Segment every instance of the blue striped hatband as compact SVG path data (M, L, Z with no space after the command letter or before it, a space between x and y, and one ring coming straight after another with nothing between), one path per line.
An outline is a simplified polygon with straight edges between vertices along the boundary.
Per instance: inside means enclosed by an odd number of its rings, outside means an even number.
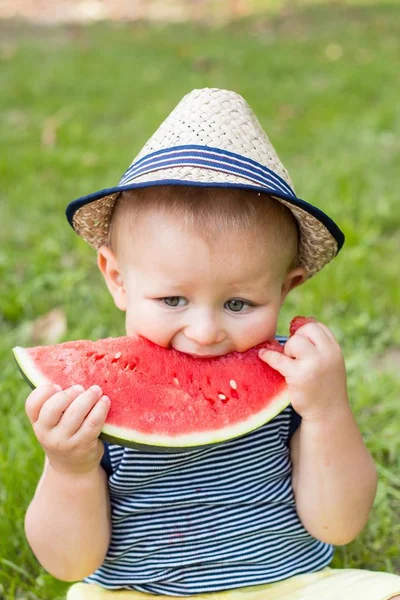
M294 191L284 180L270 169L251 159L238 154L212 147L191 145L187 146L181 146L160 150L152 153L135 162L129 167L120 180L119 185L124 186L134 181L136 178L161 169L186 166L210 169L244 178L272 193L283 194L296 198Z

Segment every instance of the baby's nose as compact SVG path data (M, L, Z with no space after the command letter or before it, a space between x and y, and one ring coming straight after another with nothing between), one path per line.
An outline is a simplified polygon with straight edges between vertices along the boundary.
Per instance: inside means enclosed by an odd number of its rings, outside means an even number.
M206 346L216 344L224 340L226 336L224 331L221 327L216 319L211 316L199 316L193 318L193 321L185 328L185 334L187 338L200 345Z

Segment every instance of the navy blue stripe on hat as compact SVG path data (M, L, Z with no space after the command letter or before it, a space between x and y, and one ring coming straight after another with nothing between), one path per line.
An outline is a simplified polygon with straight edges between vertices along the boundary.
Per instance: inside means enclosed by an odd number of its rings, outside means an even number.
M145 156L130 166L120 180L119 185L126 185L133 180L138 177L159 169L181 166L193 166L201 168L206 168L243 177L265 188L272 192L283 193L295 198L295 194L291 187L278 175L268 168L253 160L238 154L222 150L218 148L190 145L192 146L181 146L160 150Z
M246 189L261 192L267 192L266 187L257 185L235 183L213 182L184 181L173 179L163 179L152 181L146 181L138 183L133 182L129 184L102 189L98 191L81 197L69 203L66 210L66 216L72 228L74 228L73 219L75 212L85 205L109 195L129 190L150 187L156 187L166 185L176 185L200 187L216 187L238 189ZM274 192L275 197L286 200L291 204L298 207L307 212L320 221L327 229L337 242L338 248L337 253L341 249L345 241L345 237L343 233L336 223L325 213L321 210L313 205L295 196L283 193Z

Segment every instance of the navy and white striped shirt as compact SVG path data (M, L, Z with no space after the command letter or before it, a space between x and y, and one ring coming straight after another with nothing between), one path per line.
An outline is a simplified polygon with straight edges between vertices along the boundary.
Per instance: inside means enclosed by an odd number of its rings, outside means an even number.
M112 511L112 537L106 558L99 569L83 581L110 589L133 589L149 593L182 596L223 590L278 581L299 574L320 570L330 563L333 552L332 546L314 539L303 527L297 515L291 483L291 464L288 444L296 415L290 405L269 423L246 436L214 446L175 453L151 453L105 443L106 450L102 463L109 475L109 489Z

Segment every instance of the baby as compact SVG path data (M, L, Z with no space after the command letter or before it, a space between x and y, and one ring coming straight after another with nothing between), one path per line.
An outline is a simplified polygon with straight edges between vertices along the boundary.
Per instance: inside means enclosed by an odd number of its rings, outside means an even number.
M334 546L349 543L364 527L376 493L376 471L351 412L347 395L345 366L340 348L328 326L318 322L305 324L285 343L284 354L262 349L258 357L285 376L292 404L266 425L245 436L218 445L175 453L146 452L101 442L98 438L111 402L97 385L86 390L80 385L64 390L51 385L37 387L27 399L26 411L46 456L44 471L25 517L27 541L43 567L57 578L68 581L85 580L70 587L68 600L122 597L112 590L128 590L122 598L137 600L150 597L199 595L204 600L218 599L218 592L232 590L232 598L260 599L355 599L386 600L400 594L400 577L391 574L329 569ZM239 95L222 90L204 89L187 95L144 147L117 186L79 199L70 205L66 214L75 230L98 251L98 265L116 306L126 314L126 335L146 337L154 343L202 358L242 352L275 336L280 309L290 291L306 281L335 256L344 241L341 232L328 216L295 196L289 177L252 111Z

